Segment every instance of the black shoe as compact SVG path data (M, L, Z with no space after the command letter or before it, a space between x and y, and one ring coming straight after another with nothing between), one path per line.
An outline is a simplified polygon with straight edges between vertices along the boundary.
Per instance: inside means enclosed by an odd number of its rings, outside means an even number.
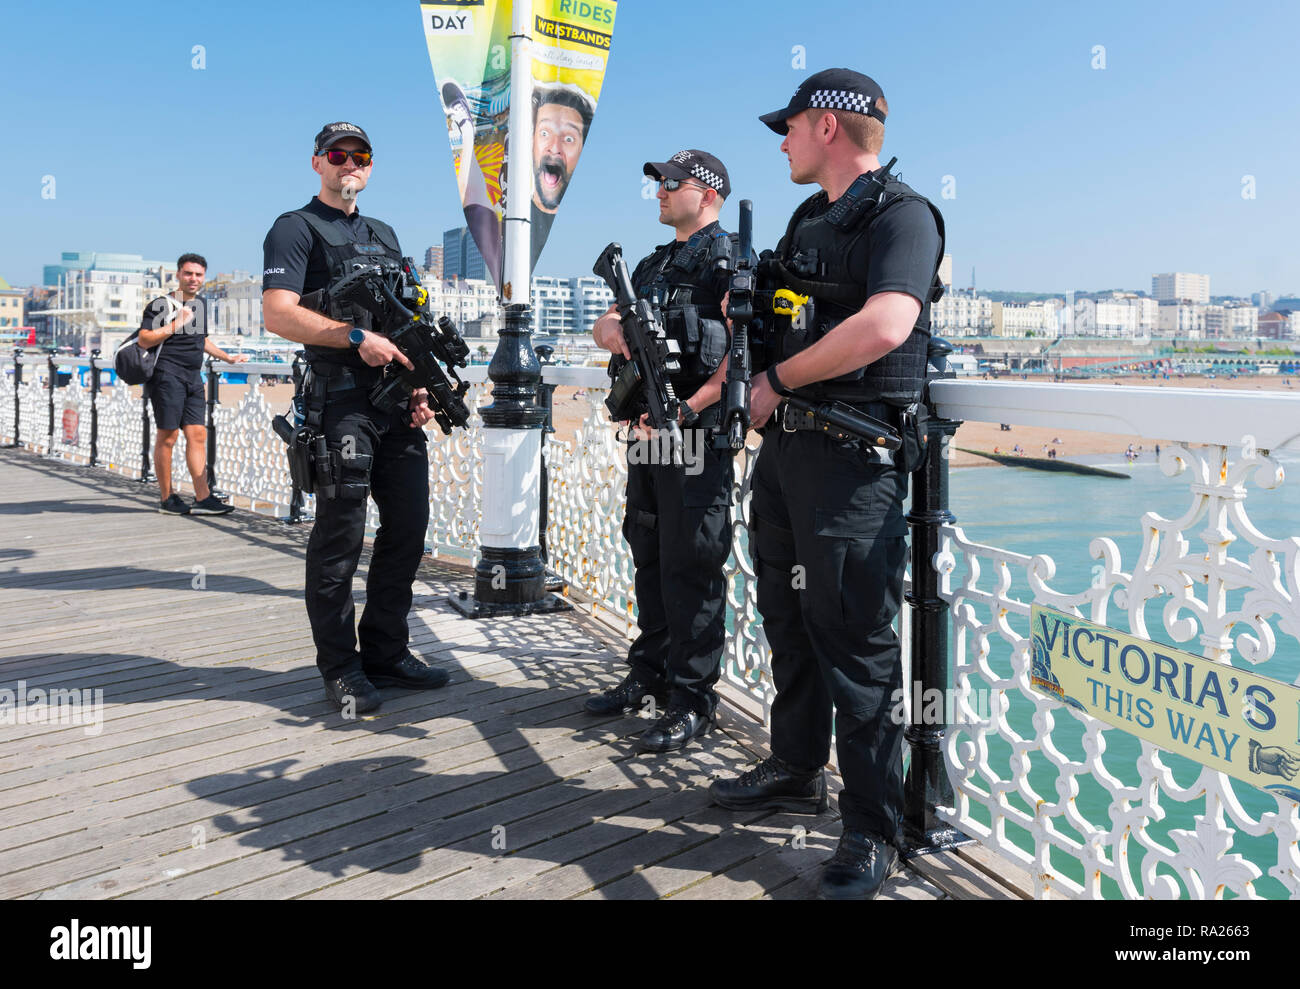
M160 502L159 513L175 515L186 515L190 514L191 509L178 494L173 493L165 500Z
M584 707L588 713L602 715L621 713L625 711L640 708L645 696L653 696L657 705L664 706L665 700L663 694L654 690L642 681L634 673L630 673L617 685L586 700Z
M893 845L870 837L859 831L845 830L835 853L824 867L819 892L822 899L876 899L890 875L896 870L897 852Z
M211 493L207 498L200 501L196 500L189 512L195 515L224 515L233 511L233 506L223 502Z
M446 670L428 665L408 652L404 657L395 664L367 668L364 673L375 686L393 686L411 689L436 689L449 683L450 675Z
M670 751L682 748L692 739L707 732L712 724L712 719L682 705L675 705L637 738L636 747L639 751L657 753Z
M718 780L711 784L709 792L715 804L733 810L767 809L819 814L827 811L829 804L824 774L820 768L812 774L795 773L788 765L775 756L771 756L734 780Z
M327 696L342 710L346 711L348 702L351 701L351 714L360 713L376 709L380 706L381 696L364 673L358 669L344 674L337 678L324 680Z

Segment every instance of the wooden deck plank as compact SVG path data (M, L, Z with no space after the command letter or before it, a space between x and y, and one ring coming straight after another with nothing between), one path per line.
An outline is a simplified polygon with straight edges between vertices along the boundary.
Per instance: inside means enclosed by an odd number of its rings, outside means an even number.
M836 815L734 814L710 805L706 787L715 777L736 775L768 754L768 734L753 719L728 711L719 730L680 752L657 757L636 754L631 740L648 725L643 717L589 717L582 702L621 677L627 637L581 613L475 623L448 606L446 596L473 584L470 570L436 560L422 564L411 612L411 649L448 669L453 680L439 691L384 691L384 706L373 715L345 723L322 692L302 603L307 526L287 526L240 511L218 520L158 516L154 485L0 449L0 605L11 618L0 646L0 682L33 690L103 690L102 732L88 735L80 725L16 724L0 735L0 896L31 898L522 898L787 898L815 895L819 865L835 846ZM1000 880L993 860L969 851L959 863L992 889L1013 890L1021 879ZM945 895L913 873L892 879L885 897L914 899ZM367 551L353 586L359 613L364 604ZM790 847L795 826L808 828L803 849ZM192 587L195 566L202 567L207 587Z

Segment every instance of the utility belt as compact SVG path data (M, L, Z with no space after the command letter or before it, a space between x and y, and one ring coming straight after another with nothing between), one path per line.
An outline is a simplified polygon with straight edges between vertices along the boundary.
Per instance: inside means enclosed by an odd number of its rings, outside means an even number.
M286 443L291 478L294 485L305 493L350 500L364 499L368 492L368 481L373 456L349 451L351 455L345 458L344 451L330 449L322 429L323 412L327 398L371 391L383 377L380 368L359 369L318 362L310 366L297 384L294 399L295 410L301 410L301 421L294 422L282 414L272 419L273 429Z
M844 428L848 423L839 424L810 410L793 408L788 401L781 401L774 414L774 422L785 432L811 431L822 434L837 442L853 444L864 450L880 451L882 458L892 460L896 465L909 473L918 469L924 462L928 447L928 414L924 404L918 403L903 408L881 402L858 402L851 405L842 402L818 403L836 407L837 416L852 421L853 429Z

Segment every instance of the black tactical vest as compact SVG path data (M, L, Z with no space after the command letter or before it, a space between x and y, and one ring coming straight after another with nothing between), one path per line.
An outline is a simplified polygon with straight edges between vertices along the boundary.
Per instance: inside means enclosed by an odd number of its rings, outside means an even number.
M916 324L903 344L866 367L795 390L798 394L817 399L831 398L855 404L882 402L904 407L920 400L926 369L931 306L944 292L936 274L944 249L944 223L936 207L902 182L890 179L878 203L864 201L847 210L826 209L825 191L815 194L798 207L779 246L776 258L763 264L766 275L799 294L810 296L810 302L793 322L787 317L776 320L774 327L778 335L776 359L782 360L816 343L842 321L861 310L867 300L865 283L850 272L850 257L865 247L871 223L889 208L911 199L927 204L934 216L941 239L928 298L924 299Z
M633 275L633 287L638 297L650 301L658 310L668 337L677 341L681 351L681 373L672 376L673 388L680 398L687 398L717 370L727 352L728 333L721 308L721 299L715 296L711 278L719 260L730 260L736 238L727 234L716 221L698 231L674 249L675 242L662 246L638 265Z
M351 240L343 229L303 208L282 215L297 215L306 222L323 254L329 271L330 284L352 271L353 263L385 258L401 262L400 245L390 225L369 217L360 217L378 243L358 243ZM309 361L321 361L352 366L365 366L355 351L307 346L305 352ZM324 314L334 319L366 329L371 329L371 316L367 311L349 304L331 303ZM318 306L318 291L303 294L300 304L315 311L321 311Z

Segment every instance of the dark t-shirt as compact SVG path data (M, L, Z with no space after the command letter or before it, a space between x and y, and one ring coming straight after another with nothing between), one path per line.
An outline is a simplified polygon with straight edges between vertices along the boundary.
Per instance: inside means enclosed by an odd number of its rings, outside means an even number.
M193 312L193 316L173 334L165 339L158 354L156 372L170 373L180 375L193 374L201 369L204 356L204 347L207 334L206 323L206 303L202 296L197 296L182 304ZM175 318L181 304L172 295L154 299L145 307L139 328L147 330L158 330L171 323Z
M924 320L934 273L939 259L940 239L933 215L926 204L918 200L906 200L887 208L871 221L867 235L856 240L848 261L851 280L866 287L866 299L878 293L893 291L907 293L922 303ZM810 219L823 215L830 207L823 193L819 193L820 200L808 215Z
M286 289L301 296L326 287L331 281L329 265L321 245L304 219L296 215L284 215L277 219L264 240L263 289ZM351 215L322 203L316 196L304 209L340 228L355 244L378 244L382 243L357 210ZM305 347L308 357L361 368L365 364L351 348L339 348Z

